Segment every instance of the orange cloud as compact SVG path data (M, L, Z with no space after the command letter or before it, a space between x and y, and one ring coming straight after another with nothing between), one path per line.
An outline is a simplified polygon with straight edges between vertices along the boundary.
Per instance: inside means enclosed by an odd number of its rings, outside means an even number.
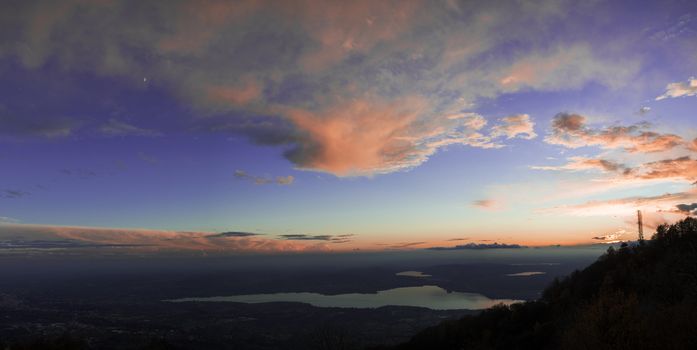
M697 152L697 138L695 138L689 145L688 147L691 151L696 152Z
M425 155L414 146L420 135L415 135L413 126L427 105L424 99L417 97L411 97L388 103L368 98L341 102L336 105L316 112L302 109L287 109L283 113L300 128L308 134L308 142L288 157L302 167L325 171L341 176L362 175L394 171L421 163Z
M697 181L697 160L694 160L687 156L678 158L668 159L646 163L640 168L633 171L629 176L642 179L682 179L692 182Z
M299 129L298 146L285 155L302 169L318 170L341 176L366 176L397 171L420 165L441 148L451 145L464 145L480 148L500 148L504 145L493 142L492 137L479 132L488 123L482 116L475 113L457 113L435 118L431 113L432 105L422 96L412 96L386 101L374 95L366 95L348 100L342 100L317 110L277 107L276 111L291 121ZM531 122L524 117L513 116L499 127L510 135L530 132Z
M671 134L661 134L654 132L646 131L631 139L633 144L627 148L627 151L632 152L649 153L660 152L674 148L685 144L685 140L679 136Z

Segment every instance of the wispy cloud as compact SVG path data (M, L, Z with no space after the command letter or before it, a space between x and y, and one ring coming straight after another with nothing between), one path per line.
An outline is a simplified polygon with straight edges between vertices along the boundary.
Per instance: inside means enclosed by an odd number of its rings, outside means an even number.
M331 239L333 237L330 235L316 235L296 234L283 234L278 236L282 239L289 240L314 240L327 241Z
M534 130L534 124L528 114L520 114L502 118L501 120L502 124L497 125L492 128L491 135L493 137L505 136L509 139L519 136L524 139L530 140L538 136L537 135Z
M676 207L676 205L691 201L697 201L697 191L693 190L683 192L669 193L656 196L638 196L607 200L591 201L579 204L558 206L553 208L540 210L541 213L558 214L576 216L619 216L634 215L637 209L644 210L648 212L672 212Z
M162 133L155 131L137 127L136 126L111 118L106 123L99 127L100 133L109 136L138 136L149 137L160 136Z
M615 126L595 129L587 126L587 117L578 114L558 113L552 121L552 132L545 139L546 143L572 148L587 146L598 146L604 149L615 149L619 148L631 153L650 153L667 151L680 146L687 147L687 143L682 137L672 134L663 134L648 130L650 125L646 123L624 126Z
M531 88L542 90L564 90L581 86L591 80L599 81L608 86L615 87L620 85L638 69L638 64L634 62L629 62L623 67L613 64L606 65L597 56L589 46L580 44L568 47L560 46L551 51L535 52L521 58L510 66L505 68L504 73L499 79L499 83L504 90L515 91L522 89Z
M43 116L39 117L32 116L16 115L14 111L10 111L0 105L0 136L19 137L28 137L58 138L70 136L74 129L78 126L78 122L70 118L54 117L52 118Z
M15 189L5 189L1 191L0 192L0 197L4 198L13 199L25 197L31 195L31 193L23 190Z
M34 240L15 239L9 240L0 240L0 250L27 249L46 249L53 250L57 249L86 248L112 248L116 247L121 248L128 247L132 248L137 247L142 247L142 245L124 244L99 244L91 243L69 239Z
M277 176L275 179L267 177L252 175L242 170L237 169L233 175L236 179L243 180L247 180L257 185L261 185L270 184L274 183L280 185L289 185L293 184L295 180L294 176L290 175L284 176Z
M651 181L677 181L693 183L697 180L697 161L688 156L683 157L653 161L640 164L631 167L608 160L599 158L574 157L570 157L568 163L556 166L533 166L532 169L542 170L565 171L575 171L590 170L597 169L612 175L603 181L612 181L621 186L622 182Z
M481 209L492 210L498 210L503 208L503 203L497 200L491 199L479 199L481 200L476 200L472 202L473 206Z
M666 86L666 91L655 99L657 101L662 100L668 98L675 98L689 96L697 96L697 78L691 77L685 82L679 82L671 83Z
M141 151L137 153L138 158L145 162L150 164L152 165L156 165L159 163L159 159L147 153Z
M79 168L67 169L69 168L65 168L60 170L60 173L67 176L74 176L83 179L91 178L99 176L97 175L99 174L95 171L90 169Z
M593 170L600 170L606 172L616 172L620 171L625 172L629 170L626 166L607 159L601 159L582 157L570 157L568 163L556 166L532 166L531 169L544 170L565 170L570 171Z
M16 223L20 222L18 221L20 220L9 217L4 216L0 216L0 224Z
M248 237L257 236L261 234L255 233L246 232L234 231L227 231L229 232L224 232L213 234L211 234L204 237L209 238L218 238L237 237Z
M247 81L242 84L228 85L221 85L208 87L207 95L213 103L219 103L223 105L244 106L249 104L263 97L262 87L261 83L253 79L247 79Z
M425 241L416 241L414 242L406 242L394 244L390 245L389 248L394 249L401 249L410 248L429 243Z
M278 176L275 178L275 182L280 185L289 185L293 183L294 183L295 178L291 175L286 175L288 176Z
M297 234L282 234L277 236L282 240L299 241L319 241L336 244L348 243L353 241L354 234L328 235L319 235Z

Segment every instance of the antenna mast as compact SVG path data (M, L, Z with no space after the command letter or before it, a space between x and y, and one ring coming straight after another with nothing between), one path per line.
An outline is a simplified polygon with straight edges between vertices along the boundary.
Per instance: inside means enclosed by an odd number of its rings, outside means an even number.
M637 210L637 214L638 234L638 239L641 243L642 242L644 241L643 230L643 226L642 215L641 210Z

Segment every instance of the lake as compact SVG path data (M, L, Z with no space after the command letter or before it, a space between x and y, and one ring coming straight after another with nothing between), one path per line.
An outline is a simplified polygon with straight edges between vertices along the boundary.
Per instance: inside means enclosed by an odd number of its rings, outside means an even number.
M527 272L523 272L507 274L506 276L515 277L526 277L531 276L542 275L546 273L547 272L537 271L525 271Z
M249 303L292 302L306 303L318 307L361 308L376 308L389 305L422 307L437 310L444 310L467 309L474 310L485 309L500 303L509 304L520 302L519 300L503 299L492 299L477 293L472 293L449 291L437 286L429 285L424 286L395 288L374 293L353 293L333 295L305 292L258 294L206 297L197 297L166 300L170 302L228 302Z

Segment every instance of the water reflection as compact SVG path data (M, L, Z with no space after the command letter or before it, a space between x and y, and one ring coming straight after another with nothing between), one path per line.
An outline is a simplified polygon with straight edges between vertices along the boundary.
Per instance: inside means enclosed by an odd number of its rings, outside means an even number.
M389 305L422 307L440 310L465 309L484 309L500 303L509 304L521 301L506 299L491 299L483 295L475 293L449 292L437 286L426 286L396 288L373 293L354 293L334 295L327 295L306 292L296 293L281 293L241 295L174 299L170 302L229 302L252 303L281 302L295 302L306 303L319 307L364 308L375 308Z
M545 274L547 272L535 271L526 271L528 272L523 272L507 274L506 276L517 277L523 277L539 275Z
M424 272L418 271L404 271L396 273L397 276L416 277L419 278L431 277L431 275L427 274L422 273Z

